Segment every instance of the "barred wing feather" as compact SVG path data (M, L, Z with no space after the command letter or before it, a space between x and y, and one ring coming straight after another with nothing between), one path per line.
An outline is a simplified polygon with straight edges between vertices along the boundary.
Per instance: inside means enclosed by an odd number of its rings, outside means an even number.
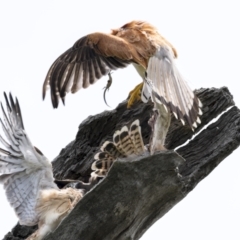
M20 107L17 99L14 101L11 94L7 97L6 92L4 95L6 102L7 113L1 103L2 113L2 117L0 121L5 138L0 134L0 140L4 148L0 148L0 182L3 183L6 193L7 198L19 218L21 224L28 225L35 225L38 221L38 216L35 210L40 191L47 188L57 188L53 181L53 178L51 164L48 160L35 149L27 135L24 128Z

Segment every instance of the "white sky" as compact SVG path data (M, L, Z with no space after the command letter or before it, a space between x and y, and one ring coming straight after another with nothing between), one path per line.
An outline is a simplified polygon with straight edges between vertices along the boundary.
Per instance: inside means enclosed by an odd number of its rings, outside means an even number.
M102 96L102 90L107 80L107 76L86 90L81 90L76 94L67 96L65 107L61 106L56 110L52 109L49 94L46 101L42 102L41 95L42 83L51 64L59 55L73 45L76 40L85 35L96 31L109 32L111 28L117 28L132 20L145 20L156 26L161 34L169 40L178 50L179 57L177 63L180 70L193 89L203 87L216 87L227 86L233 95L237 106L240 105L239 87L240 73L240 62L238 57L240 53L240 25L239 2L231 0L225 1L205 1L170 0L106 1L102 0L82 1L49 1L5 1L1 0L0 5L0 64L1 68L0 77L0 91L11 91L20 101L26 130L34 144L51 160L56 157L62 148L75 138L79 124L87 117L109 109L104 103ZM145 240L170 239L198 240L219 239L240 239L239 225L240 219L240 165L239 156L240 150L236 150L232 155L225 160L182 201L152 227L141 239ZM142 80L131 66L126 69L114 72L113 77L114 82L107 96L108 104L114 108L117 104L127 97L129 91ZM17 220L5 197L0 185L0 239L16 224Z

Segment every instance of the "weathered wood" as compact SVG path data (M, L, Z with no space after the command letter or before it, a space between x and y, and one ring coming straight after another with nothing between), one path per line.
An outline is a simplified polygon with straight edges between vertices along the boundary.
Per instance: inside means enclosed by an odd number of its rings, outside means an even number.
M105 240L112 239L139 239L148 228L181 200L229 154L240 145L240 110L234 107L223 115L217 122L212 124L187 145L179 149L178 153L184 156L185 160L173 151L160 152L153 156L142 156L132 160L125 159L117 161L113 166L107 177L98 185L93 190L89 192L70 215L54 233L49 235L46 239L67 239L71 240L78 239L86 239L84 240L97 239ZM76 227L77 222L79 227Z
M173 151L167 151L166 153L152 156L139 157L130 161L126 158L116 162L106 178L84 197L81 204L78 204L75 209L63 224L68 226L68 232L64 228L60 228L53 234L49 235L46 239L67 239L71 240L80 239L99 239L103 240L116 239L136 239L135 236L141 228L142 224L146 217L152 214L163 215L162 209L164 205L170 206L184 197L180 192L183 187L179 177L176 172L176 168L185 161ZM76 223L82 223L79 228L76 228Z
M222 115L217 122L211 124L186 145L177 150L178 154L172 150L157 153L151 157L147 154L134 159L121 159L114 163L107 177L91 190L84 197L56 231L47 236L46 240L59 239L85 239L139 239L148 228L181 200L226 157L240 145L240 111L237 107L233 107ZM100 114L88 118L80 124L78 133L75 140L67 146L53 162L55 176L60 179L69 178L87 181L90 174L90 167L93 161L93 156L105 140L111 140L114 131L138 118L140 119L145 144L149 141L150 129L147 123L152 111L152 104L136 104L133 109L126 109L126 103L122 102L114 111L106 111ZM216 89L199 89L197 93L203 104L202 124L196 130L197 134L203 127L219 114L234 104L232 97L227 88ZM173 119L167 139L167 148L172 149L182 144L188 139L192 137L192 132L189 128L182 126L177 120ZM10 233L4 239L13 240L24 239L20 233L27 227L17 226L18 233L15 228L14 234Z
M153 105L150 101L148 104L138 103L130 109L126 109L126 101L124 101L118 105L117 108L111 111L104 111L104 112L94 116L90 116L80 124L76 139L67 146L60 152L59 156L54 159L53 164L54 174L57 179L78 179L87 182L91 172L90 167L93 161L94 154L98 151L100 146L107 140L112 140L112 137L115 131L125 125L131 124L135 119L139 119L141 125L143 138L145 144L149 143L149 138L151 134L151 129L147 122L152 114L152 109ZM214 88L208 89L200 89L196 91L197 96L199 97L203 104L203 115L201 118L202 123L195 131L196 134L204 126L226 109L234 104L232 96L227 88L224 87L219 89ZM175 118L172 118L171 124L166 141L166 147L169 149L173 149L182 144L193 136L193 131L187 126L182 126L181 122L176 120Z

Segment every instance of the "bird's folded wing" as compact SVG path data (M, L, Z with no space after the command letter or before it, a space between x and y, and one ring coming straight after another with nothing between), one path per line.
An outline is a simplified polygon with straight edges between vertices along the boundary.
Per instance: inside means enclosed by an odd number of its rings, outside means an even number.
M199 115L201 115L201 103L200 101L189 87L185 80L182 77L175 65L173 56L173 52L169 48L165 47L160 47L153 56L149 60L147 71L146 83L147 83L149 88L152 92L151 94L154 102L160 104L164 104L169 111L173 113L176 118L181 120L184 125L186 124L192 127L197 127L197 124L200 123Z
M43 187L43 178L49 187L56 188L56 186L53 182L51 164L47 162L47 159L36 151L26 134L23 124L20 107L17 100L15 103L10 93L9 99L9 101L5 93L4 95L6 102L7 113L1 104L3 117L0 120L4 134L5 134L6 138L2 136L0 138L5 149L0 148L0 182L4 184L7 198L19 218L21 224L28 225L35 225L37 222L37 214L35 209L39 194Z
M51 96L53 107L57 109L59 97L64 101L65 94L70 91L73 93L77 92L80 88L87 88L89 85L94 83L103 76L107 74L112 70L126 67L131 61L132 57L132 53L130 48L125 40L113 35L100 33L93 33L79 39L74 45L55 60L48 72L43 85L43 99L45 98L46 90L50 85L51 91Z

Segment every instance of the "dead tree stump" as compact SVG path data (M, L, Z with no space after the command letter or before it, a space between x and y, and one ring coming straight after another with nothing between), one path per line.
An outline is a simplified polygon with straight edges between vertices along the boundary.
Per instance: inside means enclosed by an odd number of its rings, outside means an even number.
M200 89L195 92L203 104L203 114L200 125L193 133L190 128L183 125L173 117L165 146L170 150L163 152L159 152L151 156L147 153L136 158L128 159L119 159L113 165L108 175L87 193L54 233L49 234L45 239L50 240L72 240L81 239L88 240L99 239L103 240L116 239L139 239L148 228L180 201L225 158L240 145L240 111L234 104L233 98L226 87L219 89ZM54 176L58 179L72 179L87 182L89 178L94 155L105 140L112 140L113 133L124 125L128 125L136 119L140 119L144 144L148 143L151 131L147 123L152 111L152 104L138 103L130 109L126 109L126 100L115 109L94 116L90 116L80 124L76 139L66 146L53 161ZM4 240L16 240L23 239L32 233L33 228L18 225L5 236ZM210 124L206 129L202 130L207 124L222 113L218 120ZM198 134L195 138L185 145L178 147L192 138L193 134Z

